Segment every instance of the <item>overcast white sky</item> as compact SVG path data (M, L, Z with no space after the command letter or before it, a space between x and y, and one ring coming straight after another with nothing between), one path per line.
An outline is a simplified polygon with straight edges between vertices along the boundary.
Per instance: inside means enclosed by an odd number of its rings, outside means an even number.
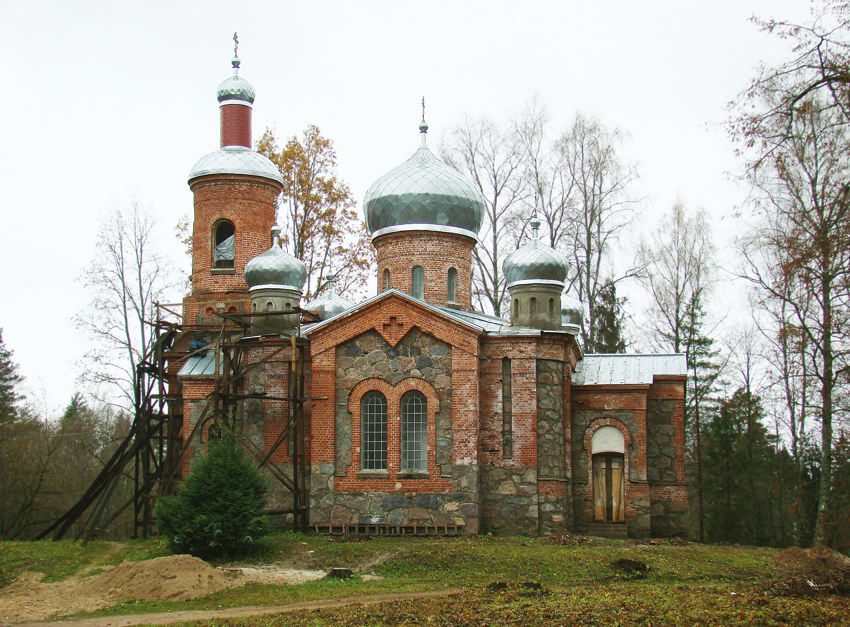
M641 176L637 193L646 198L637 221L638 230L679 199L691 206L703 206L713 217L719 245L730 243L737 227L730 215L747 191L727 176L739 168L722 128L727 103L743 88L759 62L776 62L787 48L748 22L750 15L806 20L809 4L803 0L633 1L477 1L239 2L205 1L88 2L0 0L0 77L7 90L0 103L2 210L0 321L6 346L14 350L31 397L54 412L70 400L85 344L70 318L88 302L79 277L90 260L99 215L136 197L157 217L162 245L176 264L185 263L172 227L193 209L186 177L196 158L218 147L217 84L229 75L233 30L239 31L242 75L255 85L254 139L269 125L285 138L314 123L335 142L340 173L359 200L373 180L408 157L418 145L419 99L425 95L432 147L465 113L505 120L535 94L548 109L555 129L564 128L578 110L629 133L624 156L637 162Z

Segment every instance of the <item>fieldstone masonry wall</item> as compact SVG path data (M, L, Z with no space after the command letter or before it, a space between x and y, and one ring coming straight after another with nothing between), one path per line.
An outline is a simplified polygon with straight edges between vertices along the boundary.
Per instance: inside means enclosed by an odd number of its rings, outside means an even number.
M336 347L334 464L314 464L312 470L311 520L326 520L335 525L368 522L401 525L411 524L464 525L478 519L477 495L478 487L477 465L452 465L452 350L449 345L414 327L394 348L377 331L369 331ZM435 461L439 469L439 476L423 480L422 489L415 492L359 491L342 491L335 487L335 478L357 476L358 469L352 467L352 447L360 444L352 442L352 416L349 410L349 397L357 384L368 378L377 378L395 386L409 379L423 379L436 389L439 405L435 419ZM449 491L429 491L429 483L446 483L452 487ZM388 447L398 446L397 442L389 441ZM388 416L388 420L398 420L398 416ZM368 479L362 479L361 485L368 485Z
M566 531L568 505L566 485L568 479L564 432L564 370L566 366L563 362L551 360L537 360L537 441L539 520L539 533L547 535Z
M377 331L370 331L340 345L336 349L335 424L335 472L339 477L348 474L351 465L352 435L351 415L348 410L349 396L354 387L362 380L374 377L381 378L393 386L410 377L423 378L438 391L440 406L436 415L436 462L441 468L441 474L447 474L452 444L451 423L451 349L449 345L414 328L393 348Z

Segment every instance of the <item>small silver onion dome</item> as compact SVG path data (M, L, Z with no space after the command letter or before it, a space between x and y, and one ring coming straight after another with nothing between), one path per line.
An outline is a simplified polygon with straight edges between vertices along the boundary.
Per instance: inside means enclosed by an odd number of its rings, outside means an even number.
M304 307L305 309L319 313L323 320L330 318L351 308L354 305L336 292L335 281L333 276L328 276L328 286L320 295L309 302Z
M306 267L303 262L283 251L279 242L279 236L280 228L276 226L272 229L273 243L270 249L249 260L245 267L244 278L248 288L255 288L269 286L292 289L299 292L303 289L306 278Z
M238 75L238 70L240 66L240 61L236 55L232 60L233 70L233 75L220 83L217 90L217 98L219 102L230 100L238 100L253 104L255 97L255 92L253 86L246 80Z
M567 260L561 253L550 247L541 245L539 241L539 233L540 221L535 217L531 222L533 233L532 242L510 253L503 262L503 270L508 286L524 283L543 283L550 282L563 284L565 282L569 266Z
M276 165L263 155L252 151L248 147L234 145L225 147L201 157L193 166L188 177L189 182L199 177L214 174L237 174L267 178L282 184L283 179Z
M571 296L564 294L561 298L561 307L562 325L568 325L581 326L583 319L583 305L579 300Z
M407 230L433 230L458 233L475 238L481 226L485 207L484 197L470 180L441 161L427 146L426 137L428 125L424 122L424 115L420 125L421 139L420 147L408 160L376 180L367 191L363 203L366 222L373 238L386 233Z

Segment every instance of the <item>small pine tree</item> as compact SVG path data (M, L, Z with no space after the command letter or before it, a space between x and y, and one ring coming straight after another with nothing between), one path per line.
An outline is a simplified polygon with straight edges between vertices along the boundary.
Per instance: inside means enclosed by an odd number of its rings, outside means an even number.
M268 532L267 522L261 515L266 487L257 467L244 456L241 446L232 434L224 433L220 439L210 441L207 455L197 461L192 472L179 487L174 497L164 497L157 502L156 511L160 533L167 537L174 552L185 552L202 558L230 556L245 552L257 540Z

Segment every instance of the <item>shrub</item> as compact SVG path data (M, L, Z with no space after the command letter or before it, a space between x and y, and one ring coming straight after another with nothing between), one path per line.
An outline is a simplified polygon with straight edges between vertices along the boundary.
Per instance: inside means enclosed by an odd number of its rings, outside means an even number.
M197 460L191 473L178 488L175 496L160 498L155 509L161 534L167 538L173 551L189 553L202 558L229 556L245 552L257 540L268 532L268 526L261 513L265 491L265 483L256 466L244 456L241 445L231 434L223 434L221 439L210 441L207 455Z

